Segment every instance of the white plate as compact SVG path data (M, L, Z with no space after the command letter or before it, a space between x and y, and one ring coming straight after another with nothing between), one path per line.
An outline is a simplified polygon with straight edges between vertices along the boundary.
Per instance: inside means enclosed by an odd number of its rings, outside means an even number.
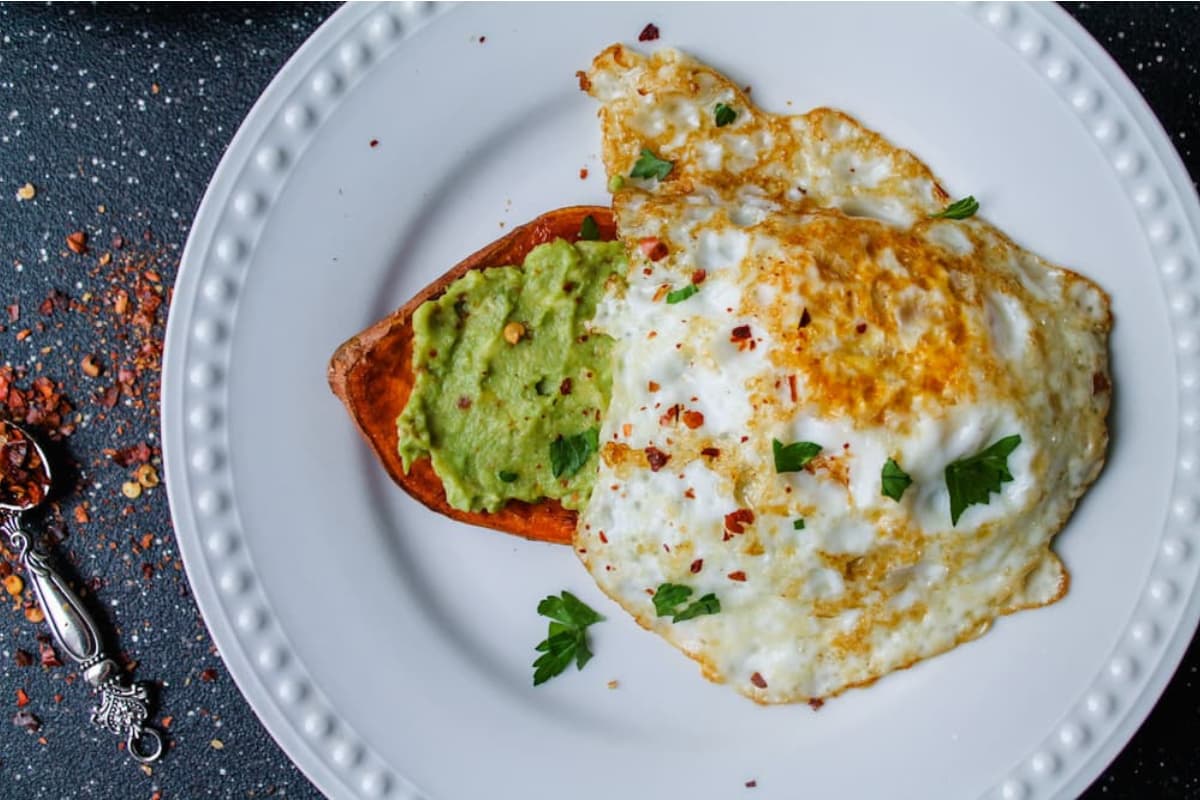
M1083 791L1145 717L1175 667L1197 621L1200 334L1197 321L1198 207L1183 168L1142 99L1098 46L1056 7L924 5L666 6L473 5L454 9L351 5L338 12L289 62L245 121L208 190L187 246L169 326L164 406L167 471L177 531L196 597L229 668L265 725L310 778L330 796L463 799L487 797L734 797L755 779L754 797L1065 797ZM815 713L807 707L760 708L698 676L697 668L601 597L569 550L450 523L416 505L387 481L325 385L325 363L337 345L507 227L562 204L606 202L594 103L577 90L574 72L612 40L632 42L647 21L657 22L665 43L682 47L749 85L766 109L841 106L929 162L954 194L980 197L986 216L1031 249L1097 279L1113 295L1116 402L1109 465L1058 541L1074 580L1065 602L1003 619L979 641L837 699ZM530 685L533 646L545 632L536 601L568 587L610 618L594 630L594 662L536 689Z

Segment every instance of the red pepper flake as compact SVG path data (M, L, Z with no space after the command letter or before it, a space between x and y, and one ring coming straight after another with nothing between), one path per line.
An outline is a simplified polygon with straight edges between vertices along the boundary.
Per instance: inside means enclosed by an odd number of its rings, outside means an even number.
M39 649L40 662L43 667L49 668L60 667L62 663L57 654L49 638L44 635L39 635L37 638Z
M1102 372L1095 372L1093 375L1093 394L1099 394L1109 390L1111 387L1109 380Z
M757 785L757 780L752 779L745 782L745 788L755 788Z
M705 281L707 274L705 269L699 269L692 272L691 281L694 285L700 285Z
M669 254L669 250L666 244L656 237L646 237L639 240L639 247L643 253L653 262L657 262Z
M689 488L685 491L684 496L689 499L695 499L695 493L693 488Z
M456 406L461 410L468 410L471 406L471 399L465 396L460 396L457 401Z
M820 698L813 698L808 701L808 704L813 711L818 711L824 705L825 701Z
M750 678L752 684L761 689L765 689L768 685L766 681L759 672L754 672Z
M27 651L22 649L17 649L14 655L15 664L19 667L26 667L31 666L33 662L33 655Z
M658 28L654 23L649 23L643 28L638 37L638 41L643 42L654 41L659 39L660 33Z
M788 380L790 397L793 402L797 402L798 397L796 377L794 374L788 376Z
M23 688L18 688L16 691L16 703L18 708L22 708L26 706L30 703L30 699Z
M726 533L724 540L731 539L733 534L742 534L745 530L745 526L753 523L755 518L754 514L750 509L740 508L724 516L724 526Z
M868 326L865 322L857 324L855 329L858 334L862 334L866 332Z
M744 571L739 570L729 573L726 577L732 580L740 582L745 582L747 578Z
M80 255L86 254L88 250L87 245L88 236L86 232L82 231L76 231L67 235L66 242L68 249L73 253Z
M40 719L30 712L22 710L16 713L11 721L13 725L24 729L29 733L35 733L40 730L41 724Z
M799 323L798 327L802 329L808 326L811 322L811 317L809 312L807 308L805 308L802 313Z
M653 392L657 392L661 387L657 382L653 381L648 381L648 387L649 391Z
M379 140L377 139L371 139L368 145L372 148L376 148L379 144Z
M734 342L742 341L750 338L752 334L751 329L749 325L743 325L732 328L730 340Z
M705 447L700 451L703 456L715 458L720 456L720 452L719 448L713 447Z
M599 531L598 536L601 542L607 544L608 540L604 531Z
M206 668L201 671L199 677L204 682L212 682L216 680L217 676L217 671L213 668Z
M567 377L562 380L559 387L560 395L567 396L572 393L572 387L573 383L571 377Z
M699 573L703 566L703 559L696 559L691 563L690 568L690 572L694 574Z
M669 461L670 457L669 455L652 446L648 446L644 451L650 466L651 472L658 472Z
M683 412L682 417L684 424L690 429L696 429L703 425L704 421L704 416L701 412L693 410L688 410Z
M678 404L672 404L660 418L660 425L664 426L673 424L678 421L681 406Z
M582 180L586 180L589 174L589 171L586 167L579 170L579 178Z
M668 544L664 543L663 542L663 547L665 551L666 552L670 554L671 550Z

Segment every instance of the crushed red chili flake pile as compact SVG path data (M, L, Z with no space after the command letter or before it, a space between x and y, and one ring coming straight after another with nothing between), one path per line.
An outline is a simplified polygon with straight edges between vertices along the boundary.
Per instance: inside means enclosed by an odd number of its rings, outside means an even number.
M49 474L39 455L38 447L18 428L10 426L0 426L0 504L22 509L28 509L39 505L49 492Z

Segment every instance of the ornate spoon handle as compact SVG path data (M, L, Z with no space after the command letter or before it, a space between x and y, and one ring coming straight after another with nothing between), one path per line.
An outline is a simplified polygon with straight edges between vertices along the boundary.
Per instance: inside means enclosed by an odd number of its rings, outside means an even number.
M20 528L16 514L4 514L1 526L33 586L40 607L57 645L80 665L84 678L101 693L100 705L91 718L93 722L118 735L123 735L132 758L142 763L155 762L163 753L163 741L158 731L144 725L148 712L148 694L141 683L126 684L121 677L118 665L103 652L96 624L61 575L54 570L45 556L33 547L31 536Z

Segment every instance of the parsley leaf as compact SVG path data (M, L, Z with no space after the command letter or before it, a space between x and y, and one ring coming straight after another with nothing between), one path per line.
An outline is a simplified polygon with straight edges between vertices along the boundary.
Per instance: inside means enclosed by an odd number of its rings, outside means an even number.
M777 473L794 472L799 471L821 452L822 447L815 443L803 441L791 443L785 446L779 440L773 440L773 452L775 466Z
M889 458L885 463L881 472L882 494L894 500L899 502L905 491L912 483L911 477L905 472L901 468L894 459Z
M1012 481L1013 477L1007 466L1007 458L1021 442L1021 437L1015 434L999 440L977 454L949 464L945 470L945 479L950 499L952 526L956 524L964 510L972 504L989 504L990 493L999 493L1002 489L1002 483Z
M550 443L550 456L552 471L555 478L565 477L569 478L580 470L592 454L598 450L598 435L599 429L595 427L574 435L565 437L561 435Z
M534 670L533 685L538 685L561 673L574 661L579 670L593 657L586 637L586 627L605 619L569 592L563 591L559 597L548 596L538 604L538 613L551 619L546 639L536 645L535 650L543 654L533 662Z
M498 472L498 479L506 483L511 483L517 480L518 476L517 472L502 470Z
M666 296L666 302L669 304L675 304L687 299L697 293L700 289L694 284L689 284L684 287L670 292Z
M676 623L692 619L699 616L719 613L721 609L719 601L714 594L709 593L683 608L678 608L693 594L693 588L682 585L665 583L658 587L653 597L657 616L672 616L672 622Z
M692 587L669 583L660 585L653 596L653 601L657 616L669 616L676 613L676 608L690 597L693 592Z
M673 624L689 620L699 616L705 615L718 614L721 610L720 603L715 594L710 593L701 597L678 613L672 619Z
M579 233L579 239L589 241L595 241L600 239L600 230L598 224L592 215L586 215L582 221Z
M948 205L942 212L930 216L935 219L937 218L959 220L969 218L979 211L980 205L973 196L968 196Z
M794 520L793 527L796 530L804 530L806 526L805 519L801 518Z
M630 176L636 178L656 178L662 181L671 171L674 163L657 158L651 150L642 148L641 155L631 171Z
M714 119L717 127L722 127L735 121L738 114L736 110L724 103L717 103L714 110Z

